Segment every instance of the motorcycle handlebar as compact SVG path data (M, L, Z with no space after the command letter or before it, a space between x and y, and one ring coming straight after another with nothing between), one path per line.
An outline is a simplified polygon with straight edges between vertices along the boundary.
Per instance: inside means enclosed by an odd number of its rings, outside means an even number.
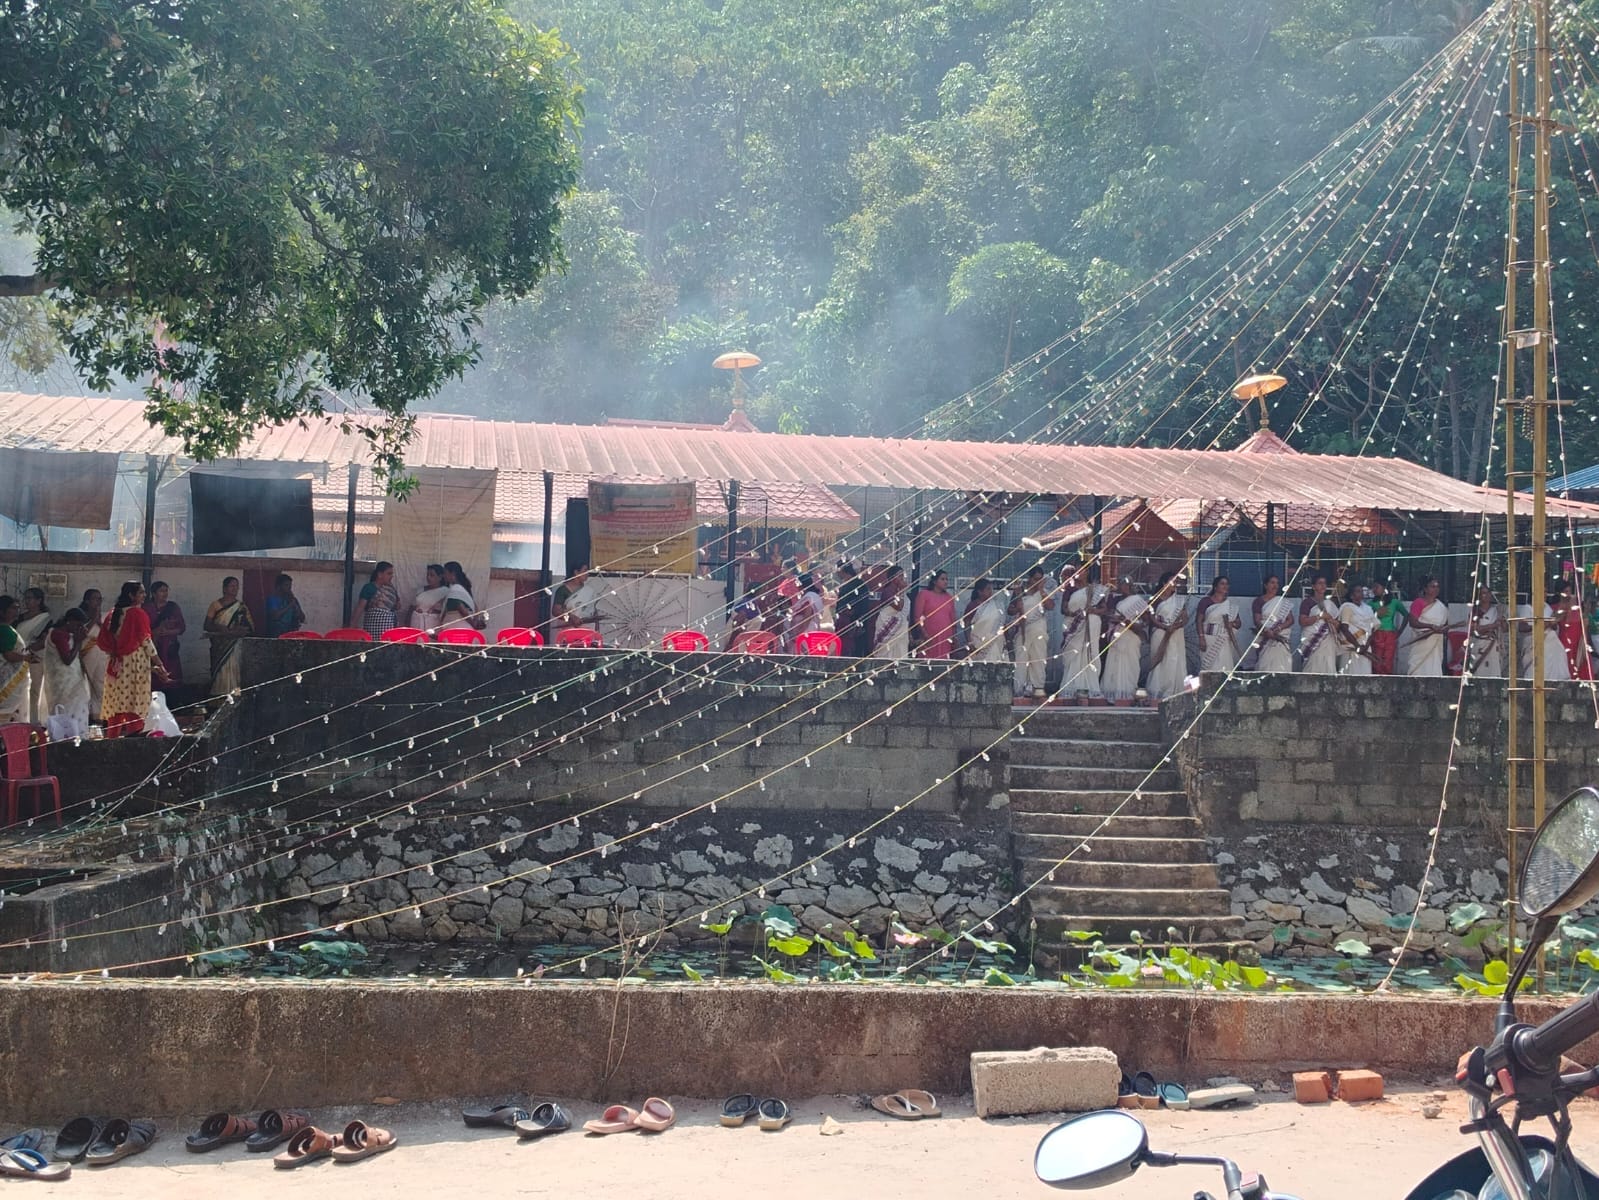
M1536 1027L1523 1027L1514 1034L1513 1050L1516 1056L1530 1068L1541 1073L1548 1073L1557 1070L1563 1054L1599 1032L1599 991L1578 1001Z

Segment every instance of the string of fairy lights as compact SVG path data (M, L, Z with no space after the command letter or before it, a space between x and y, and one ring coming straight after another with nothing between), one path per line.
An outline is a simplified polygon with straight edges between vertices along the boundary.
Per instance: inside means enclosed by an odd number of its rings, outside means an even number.
M855 839L861 836L866 832L878 827L885 821L890 820L904 809L925 796L942 784L944 780L940 779L923 792L913 797L904 804L896 807L892 812L885 812L850 838L840 840L839 844L823 851L817 856L800 865L796 870L801 870L808 866L814 867L815 863L821 858L842 848L847 844L852 844ZM730 792L725 793L719 798L724 800L740 794L744 790L754 787L764 790L767 780L778 777L784 770L799 769L802 759L797 758L792 762L762 774L757 781L752 781L744 784ZM925 689L935 689L954 671L960 669L961 664L952 663L936 669L936 674L930 674L924 683L917 684L911 695L920 695ZM650 827L650 832L670 824L676 821L703 811L708 806L714 810L714 806L718 801L710 800L699 805L680 811L676 815L667 817L664 821L653 822ZM811 696L820 689L827 687L832 677L827 680L801 685L801 689L796 696L785 702L785 706L798 703ZM802 758L807 766L811 754L819 754L851 736L872 722L869 721L860 724L821 747L812 750ZM610 841L572 855L556 864L543 864L544 869L576 860L591 854L599 854L603 857L607 852L606 847L616 844ZM858 672L864 677L870 676L874 678L885 671L898 672L899 668L898 664L883 662L879 664L874 664ZM931 535L936 538L941 532L946 534L952 529L955 519L967 516L969 524L969 513L963 513L956 511L945 518L940 529L935 527ZM497 886L512 879L519 878L517 874L489 884L475 884L472 888L463 889L463 894ZM1007 737L1011 736L1011 730L1005 730L1000 733L989 746L979 753L986 753L1002 742ZM628 797L619 796L599 807L603 807L620 802L624 798L630 798L636 800L640 798L644 789L638 789ZM554 695L558 688L564 686L577 686L575 682L570 681L553 687L546 691L533 693L534 698L540 695ZM574 823L587 813L585 813L571 818L563 817L562 820L556 821L544 827L546 829L554 828L566 823L570 818ZM1305 568L1314 550L1314 544L1307 551L1299 566L1294 573L1296 575ZM1011 899L1010 905L1018 904L1034 884L1030 886ZM759 744L758 740L761 735L757 734L739 744L740 747L746 747L752 744ZM668 786L672 779L652 781L648 786L652 788ZM697 686L706 687L724 682L714 678L701 681ZM504 769L504 762L499 766L484 769L483 775L486 776ZM255 686L262 687L270 686L274 684L283 684L287 678L285 675L284 679L267 681ZM455 661L464 661L474 656L471 652L454 655ZM1377 428L1377 423L1375 419L1366 438L1367 447ZM438 789L436 795L444 794L464 784L454 784L447 788ZM892 713L893 705L889 705L880 716L874 716L871 720L877 720ZM1343 345L1346 347L1353 342L1355 336L1351 333L1346 333ZM692 765L685 770L689 771L703 769L708 769L707 764ZM806 713L807 717L826 705L825 700ZM782 875L775 877L764 886L772 886L777 879L785 878L790 872L786 872ZM787 664L780 668L775 668L776 671L782 673L796 668ZM122 969L134 964L119 964L118 966L102 968L108 970L115 970ZM935 670L930 664L919 664L919 671ZM1194 726L1190 725L1189 729L1179 735L1179 740L1186 739ZM1388 399L1393 393L1393 388L1389 387L1382 404L1386 406ZM493 713L494 720L503 720L506 713L502 712ZM1017 732L1024 732L1026 721L1025 716L1019 724ZM626 836L630 838L640 836L646 831L642 829ZM1151 357L1150 364L1143 369L1152 373L1154 358ZM524 704L537 703L536 699L527 700L519 698L520 702ZM491 759L494 749L503 749L503 745L491 748L487 753ZM614 709L610 715L611 722L616 722L618 718ZM364 702L362 701L352 701L350 705L342 706L346 709ZM1053 431L1058 438L1066 436L1065 431ZM365 884L368 880L360 880L355 882L354 886L359 887ZM425 778L433 773L430 769L417 778ZM524 749L522 755L536 753L536 751ZM487 656L488 652L484 649L475 653ZM519 756L509 760L519 765ZM322 713L321 718L325 723L328 713ZM354 836L355 831L353 827L349 830L349 836ZM215 915L217 914L199 914L201 920L207 915ZM1199 422L1195 421L1191 429L1197 428ZM496 844L495 842L484 843L485 847ZM344 836L344 831L340 830L336 836ZM975 762L978 756L974 755L970 761ZM1429 293L1429 302L1433 297L1435 293ZM446 744L449 740L447 735L443 740ZM145 963L136 965L148 966L153 964ZM1068 859L1062 858L1061 864L1065 863ZM436 861L441 863L448 860L440 859ZM1210 702L1208 698L1205 703L1206 708ZM572 768L570 764L566 769L570 772ZM408 750L413 749L414 745L406 747ZM1437 313L1433 313L1433 319L1436 320ZM1011 551L1012 556L1020 551ZM309 723L317 718L308 718ZM95 936L91 934L85 934L84 937ZM394 912L404 911L402 909L395 909ZM335 709L334 712L343 711L343 709ZM645 707L653 707L653 702ZM203 810L203 800L199 803ZM497 839L500 843L507 839ZM655 736L659 736L658 728ZM424 797L424 801L432 797ZM536 869L530 873L538 873ZM451 899L447 895L444 900ZM436 903L436 901L429 901L428 903ZM1390 220L1393 215L1390 211ZM1366 313L1369 317L1369 308ZM991 403L996 403L1000 401L996 400ZM440 704L447 703L441 700ZM376 733L371 736L375 739ZM1321 536L1318 532L1317 539ZM672 778L680 778L679 775ZM1067 405L1068 410L1072 407ZM346 887L351 885L340 885ZM517 836L525 836L521 834Z

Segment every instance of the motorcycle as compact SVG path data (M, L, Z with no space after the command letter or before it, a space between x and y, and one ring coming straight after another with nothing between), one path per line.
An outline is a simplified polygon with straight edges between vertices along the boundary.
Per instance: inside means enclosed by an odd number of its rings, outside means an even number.
M1541 1025L1528 1025L1517 1020L1516 995L1528 969L1563 917L1599 894L1599 791L1585 786L1563 799L1547 816L1529 845L1518 892L1522 909L1534 924L1497 1009L1493 1039L1461 1058L1456 1080L1468 1094L1470 1118L1461 1131L1478 1136L1478 1147L1449 1161L1408 1192L1405 1200L1599 1200L1599 1177L1579 1162L1569 1150L1569 1100L1599 1085L1599 1069L1561 1074L1562 1055L1599 1032L1599 992L1581 998ZM1141 1168L1207 1164L1221 1168L1227 1200L1294 1200L1271 1192L1263 1175L1246 1176L1236 1161L1219 1157L1171 1154L1151 1150L1142 1121L1116 1108L1076 1116L1046 1133L1036 1149L1034 1169L1041 1182L1066 1190L1086 1190L1119 1182ZM1547 1118L1553 1127L1553 1138L1521 1133L1524 1120ZM1213 1200L1201 1191L1194 1200Z

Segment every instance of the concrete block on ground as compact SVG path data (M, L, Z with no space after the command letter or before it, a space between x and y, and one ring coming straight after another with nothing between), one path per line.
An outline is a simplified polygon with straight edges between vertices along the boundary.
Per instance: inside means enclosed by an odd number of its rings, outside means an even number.
M1339 1099L1348 1102L1360 1102L1382 1099L1384 1092L1384 1079L1379 1073L1369 1070L1344 1070L1337 1073L1337 1095Z
M1028 1051L981 1051L972 1053L970 1062L976 1112L979 1117L1018 1115L1063 1111L1083 1112L1116 1106L1120 1069L1114 1052L1102 1047L1040 1048Z
M1296 1101L1302 1104L1330 1103L1333 1092L1333 1083L1331 1075L1325 1071L1305 1071L1293 1073L1293 1082Z

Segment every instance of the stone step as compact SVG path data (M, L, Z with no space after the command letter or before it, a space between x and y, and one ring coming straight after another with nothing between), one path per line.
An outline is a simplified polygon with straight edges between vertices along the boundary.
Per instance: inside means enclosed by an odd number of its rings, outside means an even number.
M1105 861L1077 856L1063 862L1056 858L1030 857L1019 859L1019 881L1027 886L1053 875L1048 886L1109 889L1133 887L1141 891L1217 890L1219 883L1214 865L1207 862L1127 862Z
M1082 814L1047 814L1048 829L1035 831L1065 836L1092 837L1096 840L1124 838L1143 839L1194 839L1204 836L1198 819L1188 816L1134 816L1118 815L1110 817L1086 813Z
M1193 953L1224 961L1234 957L1240 947L1251 944L1241 939L1226 940L1226 930L1216 931L1218 939L1196 942L1182 938L1172 939L1164 934L1141 944L1130 941L1102 941L1101 949L1122 952L1134 958L1141 958L1146 950L1162 952L1172 945L1179 945ZM1093 942L1080 942L1073 940L1048 941L1040 940L1034 943L1035 961L1047 956L1063 969L1073 969L1089 962L1093 954ZM1095 964L1099 969L1104 970L1103 964Z
M1113 812L1128 816L1185 816L1190 814L1188 798L1182 791L1141 790L1134 792L1115 790L1051 790L1014 788L1009 792L1013 821L1023 816L1066 814L1105 814ZM1053 832L1040 826L1036 832Z
M1228 915L1199 917L1151 913L1140 913L1111 916L1100 914L1039 914L1037 918L1038 949L1080 947L1087 945L1064 937L1066 931L1098 931L1102 940L1108 945L1133 946L1132 933L1138 932L1146 945L1218 943L1240 938L1245 918ZM1172 927L1179 931L1175 940L1166 932Z
M1175 769L1168 765L1151 772L1147 769L1098 767L1011 765L1010 776L1012 786L1032 790L1120 790L1127 792L1138 790L1180 791L1183 787Z
M1208 842L1197 838L1171 838L1096 836L1088 839L1066 835L1013 832L1012 853L1018 861L1032 859L1059 862L1070 852L1071 857L1103 862L1132 864L1149 863L1186 863L1211 865ZM1079 850L1086 844L1087 850Z
M1052 737L1085 739L1094 738L1152 742L1164 742L1164 727L1158 712L1147 708L1091 708L1050 706L1039 709L1019 707L1012 710L1019 726L1019 736L1047 738Z
M1193 921L1230 915L1231 900L1228 890L1218 888L1140 888L1076 887L1053 884L1040 887L1028 895L1034 915L1130 916L1153 913Z
M1157 765L1165 755L1165 747L1159 743L1121 740L1046 738L1028 736L1011 738L1010 745L1012 765L1084 767L1139 768L1146 770Z

